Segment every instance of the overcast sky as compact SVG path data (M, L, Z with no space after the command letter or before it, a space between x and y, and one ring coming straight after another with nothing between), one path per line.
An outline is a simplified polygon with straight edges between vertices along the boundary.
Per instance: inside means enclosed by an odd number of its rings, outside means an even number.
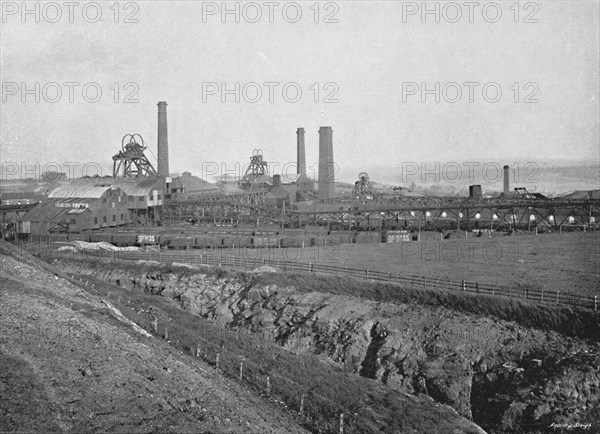
M253 24L257 9L251 6L241 11L239 24L234 15L202 14L222 2L120 2L118 19L111 2L101 2L102 20L94 22L95 8L76 7L70 24L68 7L59 2L63 18L54 24L56 9L40 2L40 23L33 14L21 16L21 2L3 2L1 58L2 87L1 144L2 162L97 162L106 168L119 148L124 133L140 133L156 155L156 102L167 100L171 171L202 173L203 163L246 164L254 148L261 148L267 160L283 164L295 161L296 127L305 127L308 165L318 160L318 127L333 126L334 156L343 173L401 166L402 162L467 161L527 162L550 158L599 162L599 3L595 1L540 1L520 4L518 18L512 2L497 2L503 15L496 19L497 8L481 1L470 20L468 7L462 6L460 19L455 18L458 9L440 6L440 23L433 14L421 17L421 3L382 1L346 1L320 5L318 19L312 2L299 2L302 18L292 24L298 8L288 6L284 18L281 1L269 23L269 7L262 4L262 18ZM224 83L232 90L236 84L259 83L263 93L259 99L251 85L237 104L231 94L223 104L221 92L203 97L203 83ZM97 83L86 89L91 100L97 87L103 95L96 104L84 100L81 89L85 83ZM430 93L422 103L421 82L433 90L438 82L440 102ZM31 90L40 82L39 103L33 94L23 94L22 82ZM63 95L57 99L51 82L59 83ZM278 82L270 103L268 82ZM78 83L70 103L68 82ZM293 103L297 86L303 91L300 100ZM133 104L122 101L133 91ZM130 12L135 23L124 22ZM498 87L503 94L493 103ZM281 94L287 83L287 102ZM327 96L339 102L324 103ZM115 102L115 82L120 91Z

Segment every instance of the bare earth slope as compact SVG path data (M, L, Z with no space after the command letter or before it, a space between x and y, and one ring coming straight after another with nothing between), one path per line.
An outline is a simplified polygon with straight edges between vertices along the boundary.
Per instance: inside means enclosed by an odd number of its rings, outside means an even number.
M37 267L45 265L29 258L27 264L3 253L0 267L0 431L71 432L107 431L114 432L210 432L299 433L304 432L289 415L273 404L252 394L241 386L223 377L212 368L197 359L179 353L164 341L148 336L119 320L106 303L63 278Z
M246 329L258 335L266 335L289 351L300 355L318 354L357 376L378 381L389 389L421 398L428 397L441 404L448 405L465 418L473 421L490 433L542 433L554 430L554 426L580 424L593 432L599 427L600 353L596 334L587 333L599 323L596 312L575 311L483 297L465 296L464 300L445 298L441 307L433 294L428 303L426 291L413 291L412 302L407 289L337 277L269 273L258 275L205 268L196 270L180 266L101 261L55 261L54 266L82 275L95 276L106 281L121 281L121 293L156 294L172 301L186 311L203 318L211 319L234 329ZM504 320L489 312L491 306L497 314L504 311ZM577 320L583 321L578 329L570 329ZM471 309L458 309L461 304L472 304Z

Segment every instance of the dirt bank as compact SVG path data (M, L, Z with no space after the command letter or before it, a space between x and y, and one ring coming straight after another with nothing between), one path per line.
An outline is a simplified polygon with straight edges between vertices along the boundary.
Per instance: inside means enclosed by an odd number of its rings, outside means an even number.
M0 432L150 432L299 433L307 433L289 413L222 376L207 364L174 350L167 342L141 333L118 318L103 300L58 275L51 268L28 257L16 257L1 247L0 276Z
M182 308L199 316L214 319L233 328L243 328L270 337L289 351L324 355L337 364L361 376L378 380L389 388L415 395L427 395L441 403L449 405L490 432L547 432L553 423L593 423L598 429L600 385L600 354L597 342L586 341L541 328L528 328L515 323L440 307L403 303L382 303L363 298L327 293L321 283L315 285L320 291L310 291L310 278L302 276L302 290L290 284L290 278L273 274L266 278L243 273L204 271L170 267L82 262L70 263L60 262L62 269L78 274L92 274L146 293L159 294L178 303ZM370 283L360 282L368 293ZM275 284L279 279L284 285Z

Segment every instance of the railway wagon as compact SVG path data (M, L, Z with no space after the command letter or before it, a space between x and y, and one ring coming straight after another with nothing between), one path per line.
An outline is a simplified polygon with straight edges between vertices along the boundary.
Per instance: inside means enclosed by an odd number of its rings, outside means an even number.
M253 232L253 236L260 237L271 237L279 235L279 231L273 230L256 230Z
M343 244L347 244L354 243L354 235L349 233L344 233L336 236L340 239L340 243Z
M381 232L377 231L369 231L367 232L357 232L355 238L355 242L358 244L381 243L382 239Z
M412 236L410 232L406 230L388 230L383 233L383 241L387 243L396 243L408 241L412 241ZM439 234L437 238L439 240Z
M68 241L68 235L66 234L54 234L47 237L49 243L58 242L64 242Z
M136 236L137 244L144 245L153 245L160 244L164 245L168 242L167 238L163 239L164 237L157 234L139 234Z
M235 231L232 231L232 234L234 234L237 236L253 236L254 232L254 230L250 228L242 229L244 228L240 229L236 229Z
M252 246L252 236L231 235L226 237L223 237L222 242L222 247L227 248L247 248Z
M281 242L282 247L286 248L287 247L309 247L314 244L311 243L311 238L306 236L283 236Z
M195 238L195 244L196 248L216 248L222 246L222 239L212 235L208 235L199 236Z
M318 236L313 238L314 240L314 245L317 246L321 246L338 245L342 244L342 240L340 236L332 235L327 235L323 236Z
M224 248L232 248L237 245L236 240L238 238L234 235L226 235L221 238L221 246Z
M252 236L244 235L246 236L240 236L236 238L236 242L235 247L238 248L248 248L252 246Z
M90 242L90 234L73 234L73 233L68 235L68 240L71 241L79 241Z
M109 233L97 233L93 234L90 234L90 242L96 243L99 242L103 242L112 243L112 239L113 235Z
M301 236L305 236L306 234L306 230L304 229L286 229L281 232L282 237L283 236L296 237Z
M136 244L137 242L137 235L134 233L121 233L117 234L113 234L112 239L112 243L118 246L132 246Z
M281 242L279 237L271 235L272 236L254 236L252 239L252 245L257 248L264 247L262 248L275 247L279 247Z
M189 249L195 247L196 239L192 237L174 237L176 238L171 238L169 241L168 248L173 249Z

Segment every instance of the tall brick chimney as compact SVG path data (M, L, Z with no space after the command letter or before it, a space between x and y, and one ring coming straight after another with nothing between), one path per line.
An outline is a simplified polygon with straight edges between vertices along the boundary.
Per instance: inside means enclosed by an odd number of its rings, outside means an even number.
M302 175L306 175L306 167L305 144L305 132L304 128L298 128L297 131L297 174Z
M157 142L158 152L158 174L162 177L169 177L169 164L168 141L167 114L167 102L162 101L158 103L158 138Z
M320 127L319 132L319 161L318 184L319 185L318 198L321 200L329 199L335 196L335 168L333 154L332 127Z
M509 171L509 167L510 166L506 165L503 167L504 171L503 180L504 182L503 193L505 196L510 195L510 186Z

